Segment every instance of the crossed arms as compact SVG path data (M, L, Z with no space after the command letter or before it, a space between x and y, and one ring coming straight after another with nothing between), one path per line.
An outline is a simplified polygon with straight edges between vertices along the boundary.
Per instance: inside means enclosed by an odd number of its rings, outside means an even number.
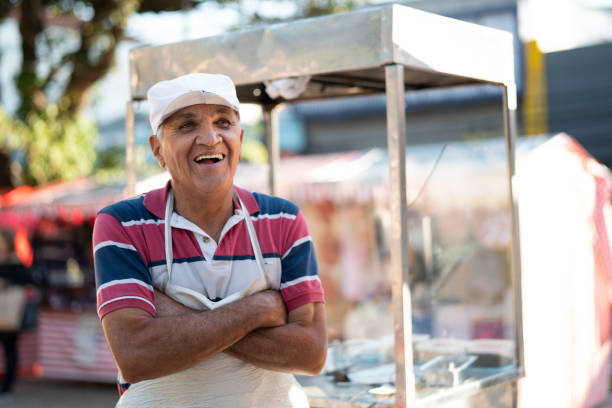
M102 324L109 346L124 379L131 383L163 376L187 369L220 352L226 352L242 360L266 369L314 375L321 371L325 360L327 348L327 334L324 307L323 303L307 303L287 313L279 291L265 290L210 311L198 312L181 305L159 292L155 292L157 317L153 317L144 310L136 308L124 308L113 311L103 317Z

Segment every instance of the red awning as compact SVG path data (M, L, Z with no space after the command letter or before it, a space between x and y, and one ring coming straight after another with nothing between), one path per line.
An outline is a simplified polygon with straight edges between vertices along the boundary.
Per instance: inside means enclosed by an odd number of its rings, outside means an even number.
M105 206L122 198L124 193L124 185L102 185L89 178L82 178L69 182L56 182L37 187L23 186L12 190L0 196L0 227L8 227L16 230L18 226L29 227L42 217L54 219L61 219L68 222L80 223L95 216L98 211Z

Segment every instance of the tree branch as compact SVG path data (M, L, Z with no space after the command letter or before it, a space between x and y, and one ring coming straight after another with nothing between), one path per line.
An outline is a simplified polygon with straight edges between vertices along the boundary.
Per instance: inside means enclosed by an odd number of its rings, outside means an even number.
M21 37L22 61L21 71L17 74L17 86L21 99L20 105L18 109L17 115L23 119L31 111L36 110L41 107L40 104L44 104L44 97L38 85L38 79L36 75L37 56L36 55L36 38L44 29L41 15L42 5L40 0L23 0L20 9L19 28Z
M67 83L63 96L65 107L64 114L72 114L78 112L84 107L87 101L88 90L109 71L113 64L116 45L122 37L126 25L130 7L134 9L138 7L140 0L125 0L119 7L114 0L104 0L97 5L95 14L91 21L85 23L80 33L80 48L69 55L68 60L72 63L73 68ZM93 48L103 37L109 38L110 42L105 49L101 51L98 58L92 59L90 53Z

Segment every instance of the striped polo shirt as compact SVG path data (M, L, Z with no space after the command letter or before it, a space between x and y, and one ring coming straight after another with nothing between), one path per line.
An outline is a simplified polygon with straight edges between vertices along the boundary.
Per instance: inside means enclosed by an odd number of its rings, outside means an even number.
M165 204L170 184L164 188L151 191L143 195L116 203L101 210L96 219L93 236L98 312L100 318L114 310L126 307L138 307L155 316L154 287L163 292L168 278L164 245L164 224ZM288 311L310 302L324 302L323 290L318 275L314 249L304 217L297 206L286 200L234 187L244 204L253 223L263 255L265 272L274 289L279 289ZM227 221L217 245L202 229L176 213L171 216L173 257L172 272L172 284L198 291L213 301L217 301L248 286L259 274L247 229L239 204L234 200L235 214Z

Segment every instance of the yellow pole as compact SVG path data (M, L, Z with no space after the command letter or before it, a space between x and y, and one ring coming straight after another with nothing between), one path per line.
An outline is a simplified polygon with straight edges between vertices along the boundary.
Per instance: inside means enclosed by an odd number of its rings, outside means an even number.
M525 127L525 133L527 136L544 134L548 133L547 83L546 76L546 61L545 56L539 48L537 42L534 40L525 44L525 84L524 107L523 112Z

